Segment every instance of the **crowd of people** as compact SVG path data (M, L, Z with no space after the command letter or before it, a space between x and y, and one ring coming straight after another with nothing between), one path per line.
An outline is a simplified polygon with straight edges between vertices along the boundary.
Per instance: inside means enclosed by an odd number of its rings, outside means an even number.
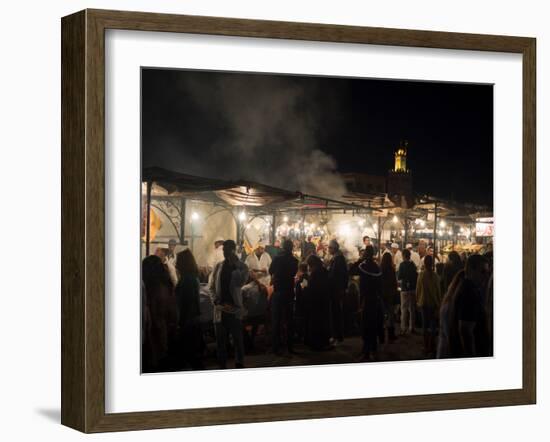
M453 251L443 258L425 240L401 250L396 242L373 246L370 238L364 237L359 260L348 261L337 240L333 239L323 251L308 238L296 254L296 244L290 239L281 239L268 246L259 241L252 253L245 256L238 253L236 241L217 239L206 273L199 268L191 251L187 249L176 253L176 242L171 240L166 248L158 248L155 254L144 258L142 264L142 370L152 372L185 369L201 370L205 368L205 330L201 308L202 285L207 291L212 310L211 318L218 368L228 368L228 348L232 348L235 368L245 368L245 355L255 349L255 340L260 328L268 339L270 350L276 355L295 354L297 343L311 351L325 351L340 345L349 336L360 335L362 343L357 361L376 361L380 344L391 344L407 335L422 333L424 358L484 357L492 355L492 260L490 255L461 256Z

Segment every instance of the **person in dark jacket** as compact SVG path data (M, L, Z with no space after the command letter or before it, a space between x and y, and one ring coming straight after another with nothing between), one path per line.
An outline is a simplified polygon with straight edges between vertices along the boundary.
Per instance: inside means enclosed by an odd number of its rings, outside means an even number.
M348 270L345 258L340 250L340 246L336 240L330 240L328 249L331 259L328 266L328 273L331 298L331 317L332 321L331 325L333 341L343 342L344 317L343 304L348 283Z
M410 250L406 249L403 252L403 261L399 267L397 277L400 283L401 289L400 299L401 303L401 334L405 334L408 330L409 333L414 333L414 329L416 314L416 297L415 299L417 278L418 277L416 265L411 260L411 255Z
M309 276L308 273L308 266L306 262L301 262L299 265L297 274L295 280L295 295L294 318L295 323L294 328L298 339L303 341L305 334L305 325L307 321L307 313L305 301L305 295L307 288Z
M298 267L298 261L293 255L293 242L288 239L283 242L282 248L282 252L274 258L270 266L269 271L272 278L272 283L274 290L271 300L272 340L272 346L274 354L281 354L281 333L284 325L286 325L287 333L287 348L290 353L294 353L293 344L293 314L294 292L294 282Z
M307 286L304 291L306 315L305 334L305 344L312 349L318 351L329 348L331 331L330 326L330 302L329 279L328 272L324 267L320 258L314 255L310 255L307 260L309 274Z
M396 298L398 295L398 291L396 273L392 257L390 254L383 254L381 263L382 281L382 296L385 314L386 326L388 333L388 340L392 343L395 339L395 316Z
M198 276L199 270L193 255L189 248L176 254L176 269L178 273L178 284L175 290L176 299L178 310L178 341L181 353L181 363L189 366L194 370L204 369L202 357L205 346L203 339L200 323L200 286Z
M382 298L382 287L381 278L382 274L378 265L374 259L374 251L373 247L369 245L365 249L362 259L353 266L351 270L351 274L358 274L360 278L359 288L360 295L361 324L363 343L362 355L361 362L376 360L378 330L383 322Z

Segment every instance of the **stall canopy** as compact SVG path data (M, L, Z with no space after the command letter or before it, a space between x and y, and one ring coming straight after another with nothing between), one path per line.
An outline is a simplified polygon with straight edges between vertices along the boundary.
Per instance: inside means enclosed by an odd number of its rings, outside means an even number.
M157 197L164 196L176 196L206 201L230 207L240 207L244 206L253 210L271 212L291 210L352 210L364 212L372 212L372 207L352 202L335 200L327 197L307 194L297 191L286 190L247 180L222 180L195 176L172 171L156 167L143 169L141 182L152 183L152 195Z

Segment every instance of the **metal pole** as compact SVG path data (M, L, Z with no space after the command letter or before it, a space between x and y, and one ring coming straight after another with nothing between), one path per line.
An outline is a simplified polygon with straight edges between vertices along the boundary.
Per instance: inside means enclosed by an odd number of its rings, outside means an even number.
M402 249L402 250L404 249L406 244L407 244L408 234L408 218L405 217L404 220L404 230L405 232L403 240Z
M191 221L191 250L193 254L194 252L194 239L195 237L194 232L194 228L193 221Z
M456 235L457 237L456 230L456 225L454 224L452 224L452 247L454 251L456 244Z
M150 252L150 229L151 217L150 213L151 209L151 200L152 182L148 181L146 185L146 242L146 256L149 256Z
M180 238L180 244L183 245L185 241L185 229L186 207L186 200L185 198L181 198L180 205L180 230L179 234Z
M270 236L270 242L273 246L276 238L276 223L277 219L276 212L273 212L272 215L272 222Z
M433 259L433 268L435 271L435 260L437 252L437 223L438 219L437 214L437 202L435 202L434 205L434 239L433 254L434 252Z
M378 252L378 256L380 259L381 247L381 235L382 227L381 218L382 217L378 216Z
M301 252L300 256L302 260L303 259L305 250L305 215L304 211L302 211L302 215L301 232Z
M241 221L239 220L239 216L237 213L236 222L236 238L237 246L240 246L241 244Z

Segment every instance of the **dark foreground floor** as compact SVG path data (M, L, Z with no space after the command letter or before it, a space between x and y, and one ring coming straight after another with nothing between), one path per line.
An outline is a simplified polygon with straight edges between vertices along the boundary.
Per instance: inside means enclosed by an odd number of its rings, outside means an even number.
M285 353L280 356L273 354L260 335L257 339L256 350L247 352L245 356L245 368L251 368L285 366L316 365L326 364L353 363L359 362L362 342L360 337L347 337L344 342L329 350L317 352L310 350L302 344L295 344L295 351L299 354L291 354ZM419 334L398 336L394 342L380 345L376 361L398 361L426 359L423 349L423 337ZM217 369L218 367L215 357L215 350L214 346L209 346L209 355L204 362L207 369ZM234 360L231 356L226 367L234 369Z

